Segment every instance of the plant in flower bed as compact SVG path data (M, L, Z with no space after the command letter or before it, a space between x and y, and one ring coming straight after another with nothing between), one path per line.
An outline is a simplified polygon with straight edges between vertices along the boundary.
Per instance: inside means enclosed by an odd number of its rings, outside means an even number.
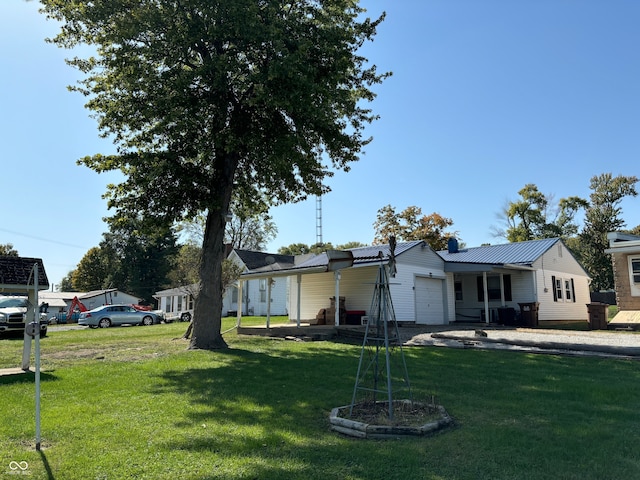
M368 401L349 406L343 407L340 413L343 418L349 418L352 420L368 424L390 426L412 426L417 427L438 420L442 418L441 410L433 403L426 403L414 401L393 401L393 419L389 418L388 402L380 402Z

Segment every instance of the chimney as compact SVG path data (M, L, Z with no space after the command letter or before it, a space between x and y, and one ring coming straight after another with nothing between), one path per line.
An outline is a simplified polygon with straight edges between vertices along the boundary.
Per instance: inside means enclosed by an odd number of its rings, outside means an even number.
M450 238L449 238L447 243L448 247L448 253L458 253L459 250L457 238L452 237Z

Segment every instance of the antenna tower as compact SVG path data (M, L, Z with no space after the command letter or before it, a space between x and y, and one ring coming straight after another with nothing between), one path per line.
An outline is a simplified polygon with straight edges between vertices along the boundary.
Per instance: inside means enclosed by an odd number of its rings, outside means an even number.
M320 245L323 244L322 225L322 198L320 195L316 197L316 244Z

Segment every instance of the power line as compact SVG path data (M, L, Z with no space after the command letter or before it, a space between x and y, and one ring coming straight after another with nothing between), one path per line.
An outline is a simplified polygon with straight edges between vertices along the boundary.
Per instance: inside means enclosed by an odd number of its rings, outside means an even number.
M48 243L56 244L58 245L75 248L86 250L89 249L86 247L72 244L49 239L31 235L17 232L1 228L0 227L0 231L14 235L16 235Z

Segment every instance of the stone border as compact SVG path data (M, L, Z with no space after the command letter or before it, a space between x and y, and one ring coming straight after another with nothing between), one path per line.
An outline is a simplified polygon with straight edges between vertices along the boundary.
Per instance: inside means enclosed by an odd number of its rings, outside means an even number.
M340 412L350 408L351 404L332 409L329 418L332 430L349 436L359 438L384 439L419 436L422 436L436 432L453 424L453 420L441 404L434 407L439 411L441 418L420 426L404 426L382 425L374 425L345 418L340 416ZM407 400L397 400L396 402L424 404Z

